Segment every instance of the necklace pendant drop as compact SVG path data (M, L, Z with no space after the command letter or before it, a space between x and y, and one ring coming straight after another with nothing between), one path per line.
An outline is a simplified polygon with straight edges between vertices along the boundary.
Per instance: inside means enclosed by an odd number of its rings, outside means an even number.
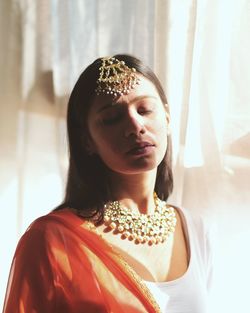
M151 245L165 242L171 233L175 232L176 220L175 209L167 205L165 201L160 200L156 195L155 197L155 210L153 214L147 214L135 213L126 207L122 207L119 201L111 201L104 205L104 222L106 226L110 228L119 232L123 238L127 239L132 240L136 243L147 243Z

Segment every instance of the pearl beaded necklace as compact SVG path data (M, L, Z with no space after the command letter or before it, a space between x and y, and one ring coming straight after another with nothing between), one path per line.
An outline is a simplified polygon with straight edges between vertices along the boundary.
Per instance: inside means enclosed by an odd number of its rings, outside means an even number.
M154 244L166 241L169 235L174 232L176 223L176 217L174 209L156 196L155 197L155 210L153 214L146 214L136 213L125 207L122 207L119 201L115 201L109 202L105 205L104 217L104 221L105 225L117 231L121 234L123 238L127 238L133 240L137 243L145 243Z

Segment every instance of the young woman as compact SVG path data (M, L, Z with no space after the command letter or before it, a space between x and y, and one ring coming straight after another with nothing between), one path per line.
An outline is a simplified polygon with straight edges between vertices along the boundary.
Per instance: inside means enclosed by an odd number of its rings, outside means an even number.
M81 74L70 96L67 118L70 158L67 186L65 200L57 209L33 222L20 240L13 261L5 300L4 313L46 313L139 312L184 312L201 313L206 312L206 297L211 274L209 242L206 231L201 220L191 218L185 210L166 204L173 187L171 163L171 139L169 129L169 110L165 94L155 74L138 59L127 55L117 55L113 57L97 59Z

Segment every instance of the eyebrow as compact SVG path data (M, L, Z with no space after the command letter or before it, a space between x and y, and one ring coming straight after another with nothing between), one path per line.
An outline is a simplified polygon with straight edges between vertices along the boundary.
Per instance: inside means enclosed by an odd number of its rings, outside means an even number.
M110 102L108 103L107 103L101 107L98 111L98 113L110 108L116 105L123 104L127 104L127 102L119 102L121 103L114 102ZM129 102L132 103L137 102L139 101L147 98L156 99L157 99L157 97L149 95L140 95L142 96L138 96L132 99L133 100Z

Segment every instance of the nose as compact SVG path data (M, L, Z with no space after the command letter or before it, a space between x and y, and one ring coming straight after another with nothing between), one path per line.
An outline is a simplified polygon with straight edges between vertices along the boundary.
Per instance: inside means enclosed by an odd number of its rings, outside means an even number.
M145 133L145 128L143 116L137 113L129 114L129 112L126 120L125 131L125 137L129 137L134 135L137 136L141 135Z

